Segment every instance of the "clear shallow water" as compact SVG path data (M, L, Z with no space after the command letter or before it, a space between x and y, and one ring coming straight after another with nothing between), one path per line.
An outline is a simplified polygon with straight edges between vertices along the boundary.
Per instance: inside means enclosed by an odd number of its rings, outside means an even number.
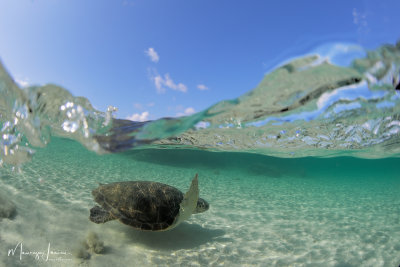
M258 87L237 99L221 102L190 117L161 119L149 122L134 122L112 118L113 107L106 112L95 111L87 99L73 96L66 90L53 84L20 89L0 65L0 120L1 124L0 153L0 218L0 265L11 266L73 265L94 266L130 265L134 263L138 266L168 265L287 266L396 266L400 264L400 178L398 174L399 136L400 125L398 96L400 49L398 45L384 46L368 53L359 47L346 45L327 45L304 57L284 63L266 75ZM88 221L89 209L94 205L91 192L100 183L134 180L149 180L170 184L186 192L195 173L199 174L200 196L209 201L211 208L207 212L195 215L171 231L154 233L137 231L116 221L98 225ZM105 244L101 255L85 249L81 242L94 242L93 233ZM36 259L34 255L19 255L20 251L46 254L49 244L56 253ZM15 249L15 255L9 255L10 249Z
M13 220L3 219L0 223L0 239L1 262L6 266L42 266L44 262L27 255L21 258L7 256L6 252L22 241L26 251L46 250L49 242L53 248L74 254L89 232L96 232L104 243L106 249L103 254L92 254L89 260L80 261L73 255L63 256L69 260L61 263L66 266L82 264L92 266L126 265L134 262L137 266L166 265L184 265L197 266L212 265L307 266L311 264L329 266L397 266L400 262L400 180L398 174L398 159L371 160L340 157L326 159L308 158L286 159L243 153L221 153L187 150L139 150L116 155L99 156L86 150L77 143L63 139L55 139L44 149L39 150L33 160L23 166L20 173L13 173L2 169L0 179L2 195L12 199L17 207L17 214ZM195 172L199 174L200 195L209 201L211 208L205 213L194 215L186 222L171 231L154 233L137 231L116 221L97 226L88 220L89 210L94 205L90 192L100 182L104 183L129 180L153 180L173 185L186 191Z

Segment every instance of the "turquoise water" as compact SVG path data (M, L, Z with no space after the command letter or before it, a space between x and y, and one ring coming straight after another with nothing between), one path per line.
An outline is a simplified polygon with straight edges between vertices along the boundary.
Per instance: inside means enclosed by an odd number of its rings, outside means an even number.
M189 117L159 119L154 121L135 122L113 118L114 107L105 112L95 110L87 99L73 96L64 88L52 84L20 88L0 63L0 266L398 266L400 261L400 179L398 170L400 147L400 99L399 95L400 43L366 51L359 46L331 44L296 59L283 63L265 76L256 88L235 99L221 102ZM98 226L89 220L89 211L95 204L90 192L101 183L137 180L157 181L174 186L186 193L196 172L199 177L200 196L210 202L210 209L203 213L195 214L172 230L163 232L141 232L114 220Z
M1 220L0 237L1 263L6 266L41 266L45 264L104 266L134 264L138 266L169 265L173 266L184 265L194 266L217 265L238 266L247 265L270 266L311 266L397 266L400 262L400 181L398 171L398 159L365 160L348 157L339 157L327 159L309 158L285 159L245 153L222 153L191 150L144 150L132 151L122 154L100 156L88 151L78 144L69 140L55 139L44 149L39 150L33 160L22 167L19 173L1 170L1 186L3 196L10 197L18 208L14 220ZM90 192L99 183L132 180L153 180L173 185L183 191L187 190L195 173L199 174L200 196L209 201L211 207L207 212L194 215L186 222L168 232L140 232L115 221L98 226L88 220L89 210L94 204ZM6 252L19 243L23 241L23 249L29 251L47 251L48 242L55 249L65 251L73 255L63 255L64 261L53 262L24 255L21 260L16 256L7 256ZM105 251L101 254L91 253L90 259L80 260L75 257L81 241L91 232L95 232L104 243Z

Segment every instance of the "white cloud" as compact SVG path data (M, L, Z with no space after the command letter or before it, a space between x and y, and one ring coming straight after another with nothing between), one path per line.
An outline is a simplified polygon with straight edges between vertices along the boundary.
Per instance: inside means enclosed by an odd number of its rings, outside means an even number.
M149 49L144 52L150 57L148 58L152 59L150 60L157 63L159 61L159 57L158 53L153 49L155 48L149 47L151 48L147 48Z
M195 113L195 112L194 108L191 107L187 107L189 108L186 108L184 112L186 115L190 115L194 113Z
M195 109L191 107L189 107L185 109L183 113L181 112L180 112L175 115L180 116L187 116L195 113Z
M163 78L159 75L155 76L153 78L158 93L165 93L166 90L165 89L163 86L164 82Z
M186 92L187 90L187 86L181 83L175 84L171 78L170 77L168 73L164 75L164 82L165 86L166 86L174 90L180 91L182 92Z
M21 87L25 87L29 86L29 83L27 79L15 79L15 82Z
M135 109L141 110L143 107L144 106L140 103L135 103L133 104Z
M135 113L130 116L126 117L126 119L134 121L141 121L139 122L147 121L149 116L149 112L147 111L145 111L141 113Z
M136 4L132 1L124 0L122 3L123 6L133 6Z
M209 89L206 85L202 84L198 84L197 87L199 90L208 90Z
M369 29L367 19L367 12L362 13L355 8L353 8L353 13L352 11L353 19L353 23L359 28L357 29L359 33L365 34L369 33Z
M352 11L353 19L353 23L357 25L360 24L365 24L366 26L367 22L365 20L366 16L365 12L364 14L359 12L356 8L353 8L353 13Z
M203 129L208 128L210 124L209 122L201 121L197 123L194 127L197 129Z
M136 103L133 104L134 108L138 110L142 110L146 108L144 107L148 107L150 108L155 106L155 103L154 102L150 102L146 104L144 104L136 102Z
M187 92L187 86L182 83L180 83L176 84L171 78L168 73L164 75L164 79L161 75L157 75L152 78L155 84L158 93L163 93L167 90L164 87L164 86L173 90L179 91L182 92Z

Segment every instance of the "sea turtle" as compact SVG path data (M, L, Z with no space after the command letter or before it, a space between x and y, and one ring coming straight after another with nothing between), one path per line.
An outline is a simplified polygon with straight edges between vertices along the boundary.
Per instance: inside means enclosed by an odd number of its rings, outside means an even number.
M143 181L136 181L118 182L101 185L92 191L93 198L100 206L95 206L91 209L89 218L92 222L100 224L112 220L116 219L125 224L140 230L160 231L169 230L175 227L180 223L190 217L192 213L200 213L208 210L209 204L204 199L199 198L198 179L197 173L191 183L189 191L185 194L176 188L169 185L157 182Z

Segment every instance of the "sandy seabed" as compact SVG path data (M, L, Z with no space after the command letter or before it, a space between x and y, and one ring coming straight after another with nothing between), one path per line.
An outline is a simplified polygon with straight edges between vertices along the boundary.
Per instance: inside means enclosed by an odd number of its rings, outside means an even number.
M375 160L365 160L349 158L313 159L281 159L242 153L216 153L195 151L173 150L164 151L146 150L117 155L98 156L87 151L70 141L58 140L45 149L38 151L32 162L22 166L20 171L10 171L6 168L0 169L1 198L14 203L16 211L15 215L0 220L0 266L203 266L399 266L400 259L400 178L395 169L397 159ZM115 221L98 226L88 220L89 210L94 204L90 191L97 187L97 183L132 180L151 180L170 184L186 192L195 173L199 173L200 195L210 203L210 211L195 215L171 231L161 232L141 232ZM95 234L103 247L98 254L83 245Z

